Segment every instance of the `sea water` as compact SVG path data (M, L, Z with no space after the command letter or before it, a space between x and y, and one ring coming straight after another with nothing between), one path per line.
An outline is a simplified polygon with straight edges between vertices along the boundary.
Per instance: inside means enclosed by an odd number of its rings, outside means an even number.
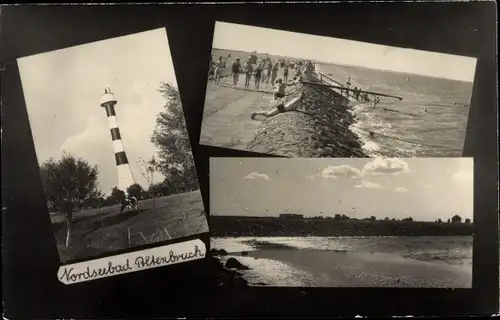
M363 90L393 95L403 97L402 101L391 98L380 97L380 102L374 109L370 104L358 103L349 111L356 117L356 123L349 128L360 137L365 152L371 156L415 157L461 157L466 131L470 100L472 93L472 82L459 81L356 67L322 64L316 66L316 70L329 75L334 79L345 84L351 78L352 87L357 87ZM375 134L370 137L370 131Z
M228 251L228 256L222 258L223 262L229 257L235 256L239 261L248 266L250 270L244 272L245 279L252 285L295 286L317 286L319 281L317 275L278 259L262 258L256 259L252 257L253 251L266 250L276 250L267 248L282 246L277 250L305 251L314 251L322 254L348 252L367 255L383 255L387 259L397 261L413 261L424 264L432 264L444 268L448 267L472 270L472 236L437 236L371 237L247 237L225 238L211 238L211 248L222 249ZM241 252L249 252L249 256L241 256Z

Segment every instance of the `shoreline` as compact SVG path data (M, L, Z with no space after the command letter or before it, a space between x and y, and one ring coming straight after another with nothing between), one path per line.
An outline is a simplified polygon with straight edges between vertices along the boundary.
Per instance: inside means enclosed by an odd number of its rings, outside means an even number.
M319 87L303 84L292 86L287 92L299 91L305 94L295 111L282 113L262 121L262 125L253 138L247 145L247 151L290 157L369 157L363 148L363 141L349 128L356 123L356 118L350 111L352 107L346 107L344 101L339 101L340 96L329 88ZM318 82L315 75L309 74L304 76L307 81Z
M227 254L223 254L214 259L218 261L220 270L225 276L226 281L224 285L229 286L239 285L247 287L263 286L280 287L382 287L431 288L470 288L472 283L472 265L450 265L437 262L430 262L401 257L395 254L356 252L338 252L314 250L280 249L260 249L255 251ZM243 268L228 268L225 262L231 260L243 266ZM220 251L212 248L212 253ZM233 279L238 279L235 284Z
M288 264L313 276L312 282L315 286L330 287L348 286L353 287L359 286L366 287L442 287L467 288L471 286L472 276L472 266L457 266L434 262L428 262L400 257L396 255L379 253L341 252L310 250L287 250L266 249L249 252L249 258L268 259Z

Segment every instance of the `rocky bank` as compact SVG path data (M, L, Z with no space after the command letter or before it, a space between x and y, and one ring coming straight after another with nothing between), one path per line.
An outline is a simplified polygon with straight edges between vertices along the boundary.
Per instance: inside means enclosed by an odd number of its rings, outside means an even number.
M237 259L232 257L228 259L225 263L222 263L220 257L227 255L227 252L223 249L219 250L215 248L211 249L211 254L209 258L209 267L211 271L211 282L212 286L220 288L248 287L248 283L242 276L242 274L238 271L245 270L249 270L249 267L240 263Z
M340 97L327 87L321 87L308 84L300 84L287 88L287 93L294 94L301 91L305 94L296 111L291 111L279 114L271 118L264 119L261 128L247 146L248 151L292 157L368 157L363 150L357 136L349 130L349 126L355 122L355 118L349 113L349 109L338 103Z

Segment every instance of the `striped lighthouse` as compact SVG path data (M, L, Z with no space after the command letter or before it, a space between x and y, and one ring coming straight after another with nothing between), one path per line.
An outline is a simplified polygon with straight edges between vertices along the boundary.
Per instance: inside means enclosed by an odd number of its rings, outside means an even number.
M117 102L114 98L114 96L109 87L105 89L105 93L101 96L100 105L105 109L108 121L108 123L111 135L117 168L118 176L118 183L117 187L121 190L125 192L129 186L135 183L123 145L116 117L115 106Z

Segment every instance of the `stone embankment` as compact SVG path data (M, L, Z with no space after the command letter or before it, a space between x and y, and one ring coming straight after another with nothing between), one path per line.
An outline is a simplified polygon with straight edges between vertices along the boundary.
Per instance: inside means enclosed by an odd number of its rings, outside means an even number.
M328 88L304 83L287 87L287 102L301 91L304 95L296 110L283 113L263 120L262 126L247 145L248 151L292 157L367 157L357 136L349 130L349 126L355 122L355 118L342 101L343 97ZM308 81L315 76L308 76Z

